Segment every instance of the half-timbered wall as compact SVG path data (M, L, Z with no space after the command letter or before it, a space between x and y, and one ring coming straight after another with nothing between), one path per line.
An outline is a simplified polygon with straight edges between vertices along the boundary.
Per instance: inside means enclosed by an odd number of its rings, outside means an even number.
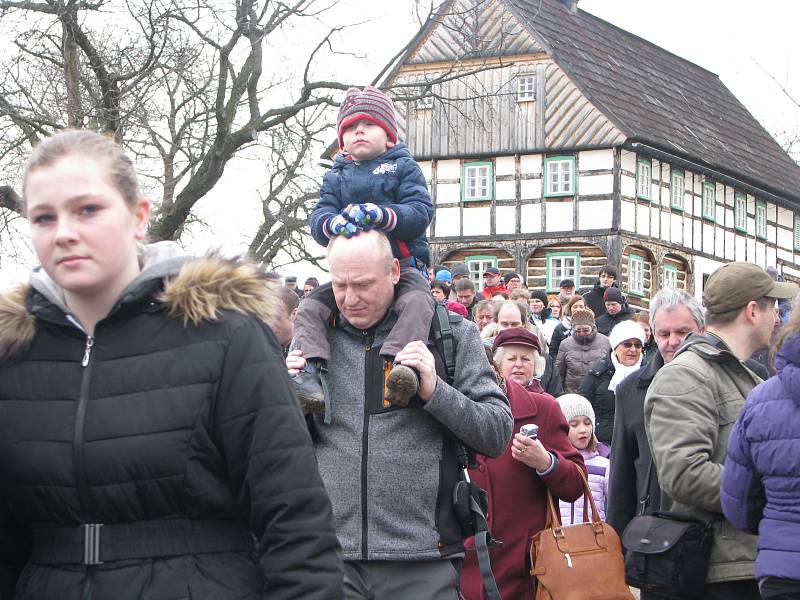
M637 309L649 309L649 303L653 292L657 290L655 278L655 274L657 267L653 254L645 246L629 245L623 250L621 265L621 275L622 288L630 306Z
M591 288L598 279L600 270L607 262L607 257L603 250L595 245L580 243L563 243L542 246L537 248L526 260L526 278L528 287L542 289L548 292L557 293L560 280L564 278L572 278L578 290ZM553 261L563 261L563 257L574 257L576 274L554 271Z

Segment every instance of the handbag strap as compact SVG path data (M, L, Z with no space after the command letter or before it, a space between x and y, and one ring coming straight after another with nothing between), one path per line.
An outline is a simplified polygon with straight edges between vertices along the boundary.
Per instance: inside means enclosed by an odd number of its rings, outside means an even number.
M589 516L586 509L587 500L591 510L591 521L596 523L601 521L596 505L589 486L587 478L583 470L579 468L579 471L584 492L584 501L583 522L589 522ZM562 523L560 518L560 514L556 511L552 493L548 491L547 496L547 516L545 528L556 527L561 527Z

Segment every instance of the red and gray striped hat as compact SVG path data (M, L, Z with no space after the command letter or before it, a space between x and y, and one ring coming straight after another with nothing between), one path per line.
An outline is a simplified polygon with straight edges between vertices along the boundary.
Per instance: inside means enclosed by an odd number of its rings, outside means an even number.
M363 91L357 88L351 88L347 91L339 112L337 120L337 129L340 149L344 147L342 133L346 126L362 118L370 120L383 128L392 142L397 142L397 123L392 102L382 91L375 87L366 86Z

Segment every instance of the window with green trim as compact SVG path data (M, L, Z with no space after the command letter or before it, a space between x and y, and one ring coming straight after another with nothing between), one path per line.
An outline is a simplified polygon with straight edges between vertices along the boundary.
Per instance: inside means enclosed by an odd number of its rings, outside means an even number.
M794 239L794 250L800 250L800 217L795 213L794 220L794 233L793 237Z
M490 267L497 267L497 256L471 256L466 258L465 261L469 269L470 278L475 286L476 290L481 291L483 290L483 273Z
M545 197L569 196L575 194L575 156L545 157Z
M747 233L747 206L746 195L741 192L736 192L734 202L734 222L736 230Z
M714 220L716 215L716 187L714 183L708 182L703 184L702 209L702 216L707 219Z
M756 205L755 215L756 227L756 236L765 240L767 236L767 208L765 203L758 202Z
M679 210L684 210L685 186L685 175L684 171L673 170L671 174L671 208Z
M493 163L489 162L470 162L464 164L462 182L462 196L464 201L474 201L489 200L493 199L494 188L493 167Z
M546 254L546 287L548 292L553 292L558 291L560 282L564 279L572 279L575 283L575 289L580 289L580 254L567 252L554 252Z
M652 173L652 162L649 160L639 160L637 163L637 198L650 199L651 197Z
M671 265L664 265L663 269L662 278L662 288L671 288L678 289L678 271L676 267Z
M642 256L631 254L629 257L628 282L629 293L640 295L644 295L644 259Z

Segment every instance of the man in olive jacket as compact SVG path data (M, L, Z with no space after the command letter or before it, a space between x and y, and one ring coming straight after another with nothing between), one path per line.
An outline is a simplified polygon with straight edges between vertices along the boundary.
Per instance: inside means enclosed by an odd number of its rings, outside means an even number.
M714 519L712 549L703 600L758 600L760 596L754 573L757 538L736 531L721 513L720 485L730 432L749 391L762 380L743 363L754 351L767 346L776 322L776 298L793 298L798 290L797 285L775 282L759 266L738 262L722 266L709 278L703 297L706 308L706 335L690 334L673 360L657 373L647 393L645 404L645 425L663 494L662 509L688 513L704 520Z

